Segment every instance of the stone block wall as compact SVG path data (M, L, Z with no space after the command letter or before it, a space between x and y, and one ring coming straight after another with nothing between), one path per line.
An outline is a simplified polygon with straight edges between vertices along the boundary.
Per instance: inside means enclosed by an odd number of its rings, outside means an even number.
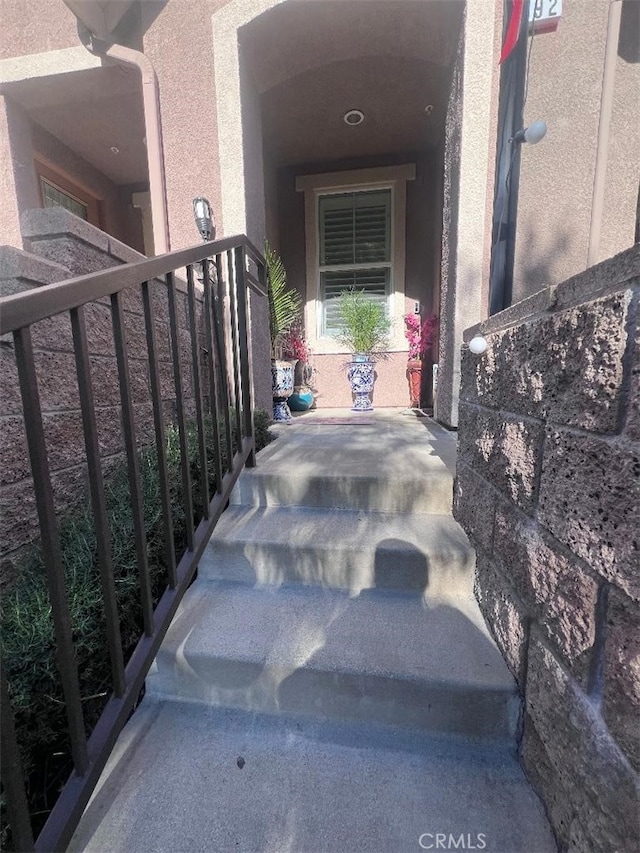
M70 321L68 312L32 325L32 337L48 457L57 510L61 514L78 501L86 484L86 458ZM22 223L28 252L8 247L0 247L0 295L10 294L139 259L143 256L62 209L29 211ZM24 547L38 538L39 532L12 338L9 334L0 341L0 583L12 580L13 566ZM122 458L124 447L119 385L109 298L86 304L85 318L100 450L103 467ZM150 390L146 336L141 289L136 287L123 295L124 315L137 437L141 444L153 437L153 414ZM160 382L166 422L174 419L175 395L166 284L158 280L152 283ZM177 302L183 389L187 414L193 414L195 407L187 298L184 288L178 283Z
M562 851L617 853L640 850L640 371L640 246L636 247L557 286L545 290L466 332L465 341L479 331L488 339L488 350L480 357L463 348L459 424L459 447L453 511L477 550L476 595L485 618L522 692L524 705L521 754L526 771L544 801Z

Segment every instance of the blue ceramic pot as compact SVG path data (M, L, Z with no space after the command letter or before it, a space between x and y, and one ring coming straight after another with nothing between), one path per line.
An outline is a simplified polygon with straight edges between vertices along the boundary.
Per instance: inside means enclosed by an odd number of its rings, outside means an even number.
M300 412L309 410L313 404L314 396L311 390L304 387L300 387L288 398L288 405L292 411Z

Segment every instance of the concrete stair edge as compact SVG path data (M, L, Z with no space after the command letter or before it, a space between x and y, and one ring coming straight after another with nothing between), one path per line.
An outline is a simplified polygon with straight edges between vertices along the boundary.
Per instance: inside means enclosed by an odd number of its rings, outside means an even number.
M451 515L406 516L395 514L323 508L257 507L233 505L223 514L199 564L199 576L209 579L225 579L264 584L299 583L357 590L376 587L421 590L438 595L472 593L475 553L464 533Z
M347 719L364 719L422 729L463 733L474 737L513 738L518 720L520 703L514 683L495 647L459 612L449 606L433 609L427 622L421 621L419 597L375 591L360 601L334 591L293 588L251 588L241 584L198 580L187 594L146 682L149 695L187 699L213 705L276 713L291 712ZM406 629L416 645L427 648L441 636L441 648L426 661L412 645L399 646L398 635ZM472 662L461 660L460 654L468 645L475 656Z

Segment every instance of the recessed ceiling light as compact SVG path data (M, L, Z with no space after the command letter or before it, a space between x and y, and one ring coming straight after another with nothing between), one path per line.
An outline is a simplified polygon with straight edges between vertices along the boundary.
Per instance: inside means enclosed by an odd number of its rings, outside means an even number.
M364 121L364 114L361 110L353 109L346 112L343 117L344 122L348 125L352 126L356 126L360 124Z
M119 148L115 146L111 146L110 150L114 155L119 154L120 150Z

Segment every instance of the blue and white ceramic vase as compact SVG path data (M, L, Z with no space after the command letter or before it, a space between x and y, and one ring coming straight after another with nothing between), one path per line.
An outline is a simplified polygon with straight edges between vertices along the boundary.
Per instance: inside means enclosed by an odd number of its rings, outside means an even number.
M295 363L282 360L271 359L273 409L273 420L276 422L289 422L293 419L287 401L293 392L294 386L294 371Z
M371 393L373 390L375 379L375 363L372 361L359 361L353 360L348 369L348 377L351 385L351 389L353 396L353 402L352 411L360 412L373 410L371 399Z

